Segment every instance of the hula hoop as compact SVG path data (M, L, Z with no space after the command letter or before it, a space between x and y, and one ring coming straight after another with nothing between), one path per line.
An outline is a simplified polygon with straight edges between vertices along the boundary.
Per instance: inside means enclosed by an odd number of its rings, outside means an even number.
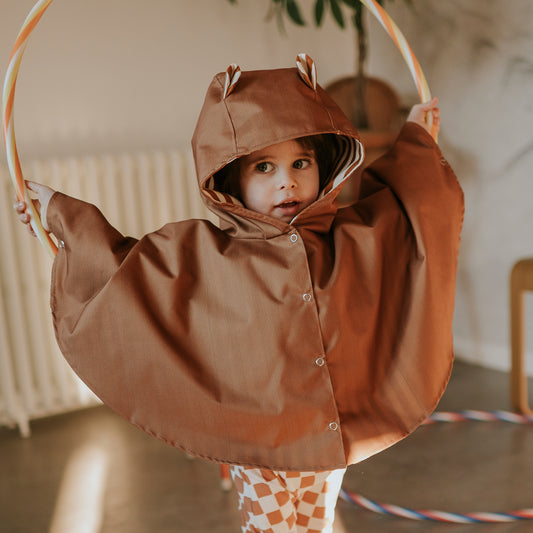
M3 120L4 142L9 170L18 200L24 200L31 215L31 226L43 246L53 258L57 254L57 248L50 236L44 229L38 213L30 199L23 177L16 144L14 124L14 102L16 82L22 58L29 36L53 0L39 0L31 10L23 24L15 43L10 59L3 87ZM402 33L394 22L376 0L360 0L378 20L397 46L405 60L415 82L420 98L422 102L429 100L431 97L428 85L419 63Z
M13 48L5 78L3 89L3 122L4 142L9 170L18 200L25 200L31 215L31 226L44 248L54 257L58 248L43 227L38 213L29 197L22 173L16 142L14 123L14 103L16 83L22 57L31 33L53 0L38 0L24 21ZM413 510L389 504L374 502L360 495L342 489L341 497L347 501L374 512L418 520L426 520L453 523L499 523L533 519L533 508L501 513L480 512L463 514L429 510ZM360 0L377 19L399 49L410 71L422 102L429 100L431 96L428 84L417 59L399 28L376 0ZM431 415L423 424L426 425L441 422L456 422L468 420L483 421L503 421L520 424L533 424L533 417L502 411L463 411L458 413L438 412Z
M39 0L28 15L22 26L12 51L7 70L3 88L3 122L4 142L9 170L18 200L24 200L31 215L31 226L43 246L53 258L57 252L57 248L50 236L43 228L39 214L30 199L23 177L16 144L14 122L14 102L16 82L22 58L29 36L53 0Z
M419 63L415 55L402 32L380 4L375 0L359 0L376 18L391 38L401 53L408 67L416 86L421 102L427 101L431 99L431 93L427 81Z
M533 519L533 509L524 509L507 512L476 512L463 514L436 510L414 510L387 503L380 503L370 500L359 494L355 494L342 488L340 495L342 499L359 507L381 514L421 521L429 521L464 524L489 523L506 523ZM505 411L486 411L468 410L455 413L451 412L435 412L421 425L429 425L437 423L445 423L469 421L486 422L502 421L517 424L533 425L533 417Z

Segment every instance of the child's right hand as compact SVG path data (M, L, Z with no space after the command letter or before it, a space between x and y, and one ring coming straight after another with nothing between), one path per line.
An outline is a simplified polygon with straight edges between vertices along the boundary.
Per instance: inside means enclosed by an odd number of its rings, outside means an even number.
M36 193L38 198L33 201L35 207L39 213L44 230L49 231L46 219L47 208L50 200L55 191L49 187L35 182L25 181L26 185L28 189ZM24 201L15 200L14 207L15 211L18 213L20 221L27 226L30 233L35 236L35 234L30 224L31 218L30 214L26 209L27 207Z
M435 139L437 138L440 127L440 111L438 107L438 98L434 97L429 101L414 105L411 109L406 121L415 122L424 128ZM431 115L432 119L429 123L428 121L428 115Z

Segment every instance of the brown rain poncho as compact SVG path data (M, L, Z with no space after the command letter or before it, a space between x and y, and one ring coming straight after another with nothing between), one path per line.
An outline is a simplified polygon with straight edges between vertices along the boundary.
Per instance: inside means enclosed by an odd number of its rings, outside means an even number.
M322 89L303 82L296 69L245 72L224 99L224 73L216 76L208 91L193 140L199 183L206 204L221 217L221 228L203 219L172 223L138 240L127 238L111 227L95 207L56 192L48 208L48 225L64 244L54 262L51 299L55 329L61 350L76 372L105 403L141 429L189 453L212 460L286 470L329 470L363 460L411 433L430 414L445 389L452 365L452 325L456 268L463 211L462 193L454 174L425 129L407 122L391 150L362 174L357 203L339 210L335 198L363 157L354 128ZM232 198L212 190L212 174L237 157L284 140L324 132L338 134L339 145L334 174L320 198L294 218L291 225L248 210Z

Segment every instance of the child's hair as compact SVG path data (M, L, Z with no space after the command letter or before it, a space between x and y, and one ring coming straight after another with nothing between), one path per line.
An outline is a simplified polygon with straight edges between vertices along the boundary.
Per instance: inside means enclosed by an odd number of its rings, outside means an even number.
M299 137L294 140L307 150L312 150L319 169L319 185L321 191L324 188L331 178L332 167L337 155L338 148L335 139L335 134L320 134L311 136ZM217 191L229 194L242 201L240 186L240 159L236 159L217 172L214 176L214 186Z

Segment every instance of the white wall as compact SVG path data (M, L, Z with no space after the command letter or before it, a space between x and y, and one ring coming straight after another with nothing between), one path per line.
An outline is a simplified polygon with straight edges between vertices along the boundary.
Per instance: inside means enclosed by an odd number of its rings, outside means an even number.
M320 80L325 81L351 70L353 62L352 37L349 32L338 32L331 23L325 31L300 30L288 25L289 38L280 36L274 23L264 23L268 2L261 0L241 0L237 7L225 0L55 0L31 36L23 62L17 88L16 107L17 140L23 156L89 153L151 147L171 147L188 145L206 90L214 74L235 62L245 69L293 66L296 53L306 50L318 63ZM7 65L10 51L21 24L33 4L33 0L0 0L0 65Z
M288 37L279 36L274 23L264 23L268 0L240 0L237 8L225 0L55 0L32 36L22 66L16 98L17 139L22 157L30 159L39 156L95 153L187 146L211 75L235 61L244 69L292 66L297 52L306 51L317 61L322 85L354 69L353 33L339 31L331 22L319 31L288 26ZM533 256L533 187L531 173L533 162L533 5L530 0L467 0L414 0L414 12L399 0L389 4L389 9L406 34L422 64L434 94L440 96L443 121L440 143L465 189L467 208L459 271L455 334L458 355L481 364L508 368L508 276L512 263L523 256ZM381 28L371 24L371 72L392 81L405 103L417 100L414 87L401 57ZM17 31L34 0L0 0L0 60L5 66ZM533 335L533 316L529 316L527 330ZM533 314L532 298L528 296L529 311Z

